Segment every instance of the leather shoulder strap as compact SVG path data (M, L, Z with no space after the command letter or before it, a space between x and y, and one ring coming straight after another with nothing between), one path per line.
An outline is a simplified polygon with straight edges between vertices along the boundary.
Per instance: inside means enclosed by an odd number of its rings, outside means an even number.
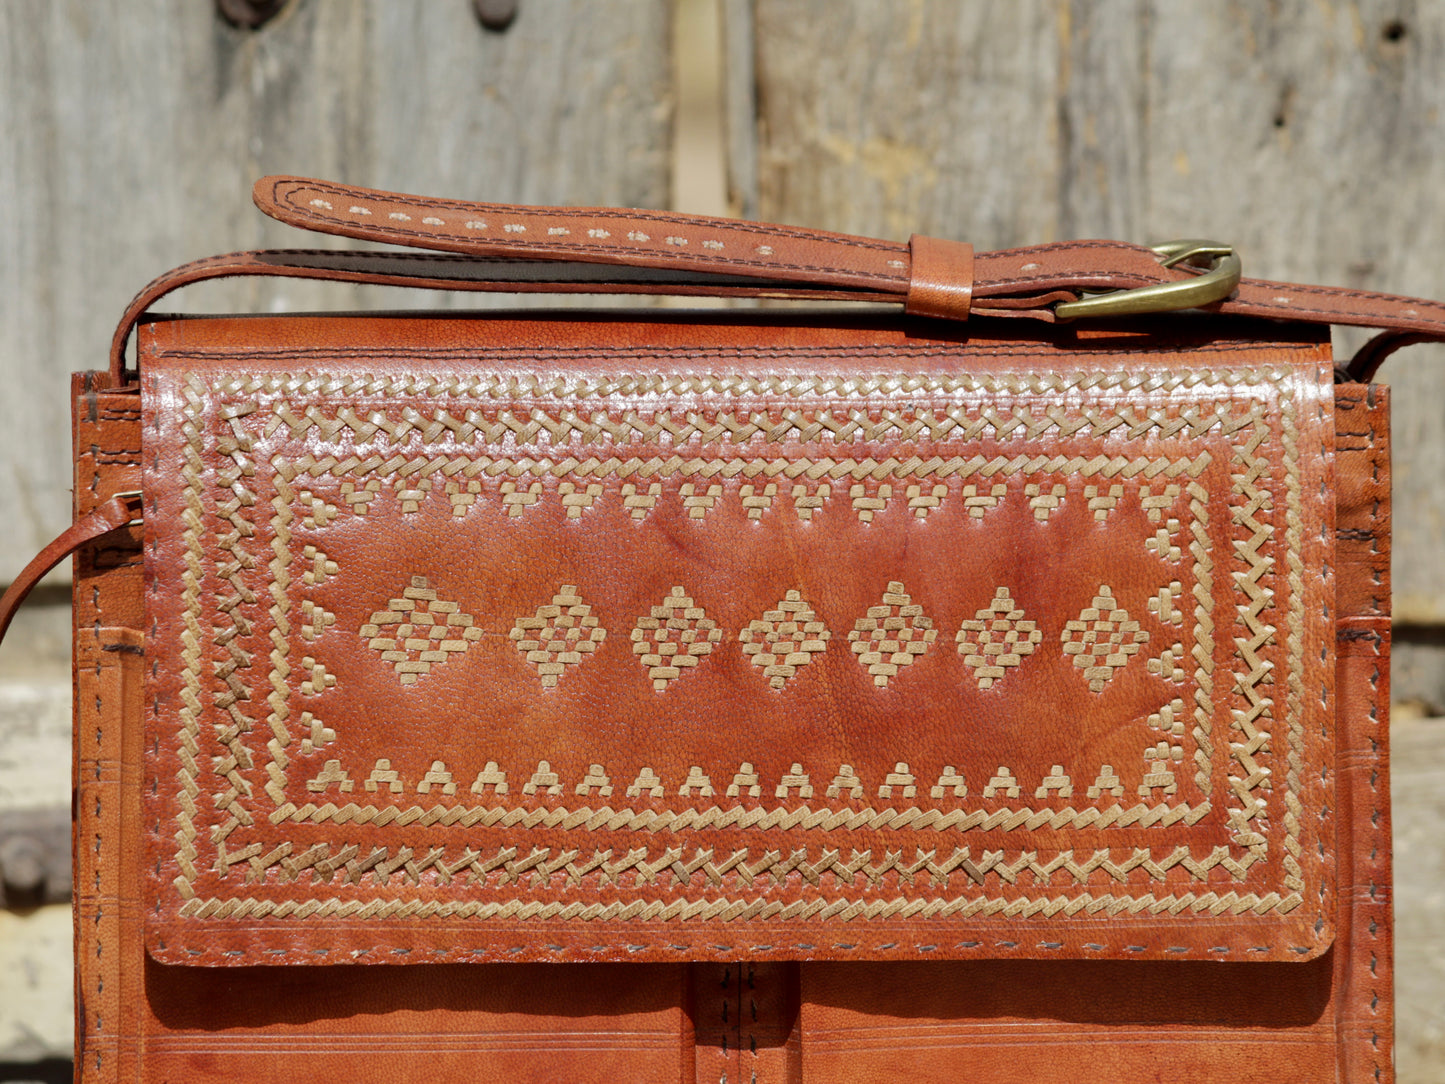
M621 266L728 274L761 281L862 288L901 294L908 280L908 248L897 243L753 222L621 208L555 208L436 200L290 177L266 177L256 183L252 197L265 214L299 228L360 239L475 256L565 260Z
M912 292L971 287L974 313L1000 307L1047 319L1056 301L1054 293L1124 289L1189 278L1189 270L1167 271L1147 247L1111 241L1070 241L976 254L971 276L965 258L952 261L956 285L940 286L936 241L916 236L908 245L774 225L616 208L566 209L439 201L291 177L267 177L252 192L259 209L277 219L302 228L367 240L481 256L583 261L657 268L672 267L820 286L867 288L904 300ZM1217 305L1220 312L1322 323L1359 325L1445 336L1445 304L1360 290L1243 279L1234 295ZM970 306L964 303L946 315L965 316Z
M166 293L195 281L235 275L275 275L456 290L690 294L899 302L908 313L961 320L970 314L1055 320L1055 306L1084 295L1188 280L1191 270L1164 267L1151 248L1114 241L1068 241L975 254L968 245L915 236L908 244L760 223L623 208L553 208L440 200L278 175L258 180L253 195L259 208L276 219L312 231L426 250L422 253L279 250L234 253L183 266L151 282L128 307L112 343L111 371L121 381L126 344L137 320ZM1387 354L1407 342L1445 339L1445 304L1346 288L1301 285L1245 278L1229 297L1207 307L1222 313L1317 323L1372 327L1387 332L1368 348L1350 375L1367 379Z
M17 610L37 584L62 560L76 551L80 546L139 520L142 504L140 494L120 494L106 501L78 520L58 536L29 562L0 598L0 642L4 638Z

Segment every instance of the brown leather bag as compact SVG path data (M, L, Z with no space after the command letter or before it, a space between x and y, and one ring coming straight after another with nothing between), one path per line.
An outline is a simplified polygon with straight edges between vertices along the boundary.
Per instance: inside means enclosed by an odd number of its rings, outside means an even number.
M446 253L256 252L192 263L148 286L121 321L110 371L75 376L76 523L0 603L0 626L41 570L75 549L77 1068L82 1080L448 1079L483 1070L520 1080L857 1081L881 1079L1390 1080L1392 1031L1388 709L1390 511L1387 392L1366 381L1395 345L1445 335L1445 307L1420 300L1239 279L1227 249L1071 242L991 253L917 236L907 245L748 223L627 210L566 210L432 201L285 177L257 185L260 208L297 226ZM242 273L484 290L672 293L903 302L903 310L172 317L145 314L177 285ZM1329 323L1382 328L1351 369L1335 372ZM1128 311L1193 306L1201 312L1089 317L1082 294Z

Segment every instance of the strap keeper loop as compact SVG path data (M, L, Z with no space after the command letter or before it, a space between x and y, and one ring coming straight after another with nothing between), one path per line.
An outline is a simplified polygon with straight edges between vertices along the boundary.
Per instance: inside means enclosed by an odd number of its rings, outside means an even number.
M910 238L911 271L904 311L910 314L956 320L967 320L971 306L974 277L974 253L971 244L916 235Z

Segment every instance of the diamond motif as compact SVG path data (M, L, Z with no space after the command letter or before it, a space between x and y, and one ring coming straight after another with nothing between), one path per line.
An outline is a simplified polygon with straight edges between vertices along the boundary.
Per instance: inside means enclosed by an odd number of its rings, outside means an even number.
M776 610L769 611L740 631L739 638L743 645L744 654L750 657L753 665L760 667L774 689L779 689L817 654L823 652L831 636L830 632L796 590L791 590L778 602Z
M380 653L382 659L393 665L403 685L413 685L421 675L428 674L434 664L444 663L454 655L466 652L482 635L482 630L476 627L472 616L462 612L456 603L440 601L425 577L415 576L400 597L389 600L386 609L373 613L368 623L361 627L360 634L370 648Z
M703 610L685 595L683 586L674 586L659 606L652 607L649 616L640 617L631 633L634 653L638 655L657 691L664 691L669 683L682 675L684 669L696 667L700 658L711 653L714 645L721 640L722 632Z
M1021 665L1023 658L1033 653L1042 636L1034 621L1024 619L1024 614L1012 597L1007 587L998 587L989 606L976 612L975 619L964 621L956 637L959 652L982 689L989 689L994 682L1003 678L1009 669Z
M335 624L336 615L312 600L302 600L300 607L301 615L300 630L302 638L309 642L315 641L328 627Z
M537 668L544 688L555 687L568 666L578 665L605 640L606 630L601 628L589 605L583 603L575 585L563 585L549 604L541 606L532 617L519 618L510 633L519 651Z
M929 618L923 614L922 607L913 603L901 582L894 581L889 583L879 605L872 607L855 624L848 636L852 649L874 680L875 686L886 687L889 680L927 651L938 635Z
M1091 606L1082 610L1077 620L1068 622L1061 635L1064 654L1073 656L1075 666L1083 670L1092 691L1098 694L1120 668L1148 642L1149 636L1114 599L1110 585L1102 585Z

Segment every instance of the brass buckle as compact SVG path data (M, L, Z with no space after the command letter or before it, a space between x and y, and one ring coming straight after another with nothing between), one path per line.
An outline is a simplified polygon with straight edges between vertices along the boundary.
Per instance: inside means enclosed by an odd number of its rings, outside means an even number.
M142 501L144 494L142 490L131 490L127 491L120 491L113 493L109 499L126 498L132 498L138 503ZM143 516L139 516L130 520L124 526L131 526L143 524L144 520Z
M1057 319L1063 321L1084 317L1110 317L1179 310L1204 306L1228 297L1236 288L1242 276L1241 260L1233 247L1208 240L1190 239L1168 242L1151 248L1166 269L1180 264L1200 268L1202 273L1193 278L1110 292L1057 305L1054 311Z

